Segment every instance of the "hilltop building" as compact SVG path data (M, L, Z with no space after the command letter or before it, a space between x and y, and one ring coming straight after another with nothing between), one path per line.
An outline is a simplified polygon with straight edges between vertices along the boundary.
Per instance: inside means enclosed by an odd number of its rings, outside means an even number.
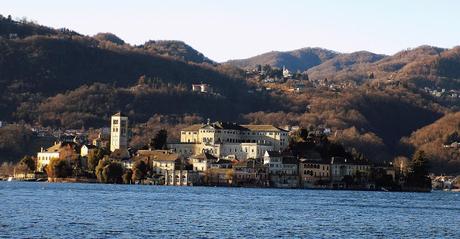
M202 84L192 84L192 90L193 92L208 93L212 93L212 89L210 85L208 84L200 83Z
M123 150L127 150L128 146L128 117L123 115L119 112L111 117L111 132L110 149L112 152L118 149Z
M283 67L283 78L291 78L292 76L291 72L284 66Z
M181 130L181 136L180 143L174 143L168 145L170 149L186 157L203 153L209 153L219 158L226 157L233 157L239 159L262 158L266 151L281 151L287 148L288 144L288 132L272 125L240 125L233 123L216 122L212 123L208 122L207 124L198 124L192 125Z

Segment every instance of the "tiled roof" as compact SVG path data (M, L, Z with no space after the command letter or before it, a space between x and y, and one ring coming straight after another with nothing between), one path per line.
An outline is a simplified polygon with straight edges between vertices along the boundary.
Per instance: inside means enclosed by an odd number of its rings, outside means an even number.
M310 160L319 160L317 159L321 160L321 157L320 153L314 150L307 150L309 151L302 152L300 155L301 158L304 158Z
M325 164L330 164L330 161L322 159L323 158L301 158L299 159L301 163L308 163Z
M268 156L273 157L281 157L281 153L278 151L266 151L268 155Z
M126 159L130 157L129 151L126 149L115 149L110 155L111 158L122 160L122 159Z
M262 163L255 160L243 160L245 161L240 161L233 164L233 167L236 168L249 168L262 167L263 165Z
M46 149L46 152L58 152L62 147L69 146L73 148L74 150L76 147L76 143L72 142L62 142L58 143Z
M215 122L208 125L209 124L197 124L191 125L181 130L184 131L197 131L202 128L207 127L211 127L215 129L232 130L247 131L265 131L288 132L272 125L239 125L235 123L223 122Z
M126 117L126 115L124 115L120 112L117 112L117 113L112 116L115 116Z
M343 157L332 157L330 163L333 164L341 164L358 165L369 165L369 163L368 162L352 160L353 159L347 159Z
M195 124L191 125L181 130L184 131L197 131L205 125L203 124Z
M223 159L219 159L215 162L213 163L216 164L230 164L233 162L230 160Z
M168 150L138 150L138 152L137 152L140 157L148 157L154 160L165 161L174 161L178 159L180 159L180 155L172 152Z
M241 125L241 127L243 127L251 131L267 131L288 132L280 128L276 127L272 125Z
M244 131L247 130L247 129L235 123L221 122L215 122L211 124L214 128L219 129L236 130Z
M296 164L298 163L298 159L296 157L292 156L283 156L282 161L283 164Z
M216 159L218 158L213 155L209 153L205 153L207 152L203 153L202 153L198 155L197 155L190 157L194 159L209 160L218 160Z

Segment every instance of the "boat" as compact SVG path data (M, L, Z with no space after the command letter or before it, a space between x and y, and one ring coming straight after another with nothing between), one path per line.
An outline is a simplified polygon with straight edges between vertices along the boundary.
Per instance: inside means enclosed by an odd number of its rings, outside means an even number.
M8 177L7 181L9 182L13 181L13 177L11 176L9 177Z

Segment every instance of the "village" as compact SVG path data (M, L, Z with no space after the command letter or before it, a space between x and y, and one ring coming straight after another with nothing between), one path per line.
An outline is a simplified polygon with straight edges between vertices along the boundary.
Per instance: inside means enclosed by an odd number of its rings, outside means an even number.
M235 123L206 121L206 123L191 125L181 130L179 142L166 143L167 132L161 129L147 148L134 150L128 146L130 131L128 117L119 112L113 115L110 120L110 128L101 129L97 137L91 140L84 133L76 131L61 132L54 144L40 150L35 157L24 158L14 169L14 175L9 180L64 182L91 182L183 186L226 186L249 187L298 188L327 189L341 189L398 191L405 190L405 179L409 170L407 165L392 162L376 164L368 161L362 157L346 153L340 145L330 143L327 139L328 129L317 129L308 131L297 127L281 128L270 125L240 125ZM37 134L47 134L38 130Z
M326 78L319 80L311 80L306 72L292 72L284 66L282 68L272 67L269 65L258 65L253 69L245 70L246 78L254 83L258 87L256 87L247 93L278 91L283 91L286 93L290 93L297 94L308 91L308 89L312 89L321 88L322 90L326 90L334 92L339 92L345 89L352 89L357 88L357 84L352 81L334 82L330 81Z

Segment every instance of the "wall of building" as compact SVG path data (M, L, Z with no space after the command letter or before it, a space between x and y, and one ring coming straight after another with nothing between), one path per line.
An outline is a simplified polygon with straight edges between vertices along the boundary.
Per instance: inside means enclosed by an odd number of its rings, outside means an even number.
M128 145L128 117L114 115L114 116L111 117L111 132L110 149L113 153L116 149L127 149Z

